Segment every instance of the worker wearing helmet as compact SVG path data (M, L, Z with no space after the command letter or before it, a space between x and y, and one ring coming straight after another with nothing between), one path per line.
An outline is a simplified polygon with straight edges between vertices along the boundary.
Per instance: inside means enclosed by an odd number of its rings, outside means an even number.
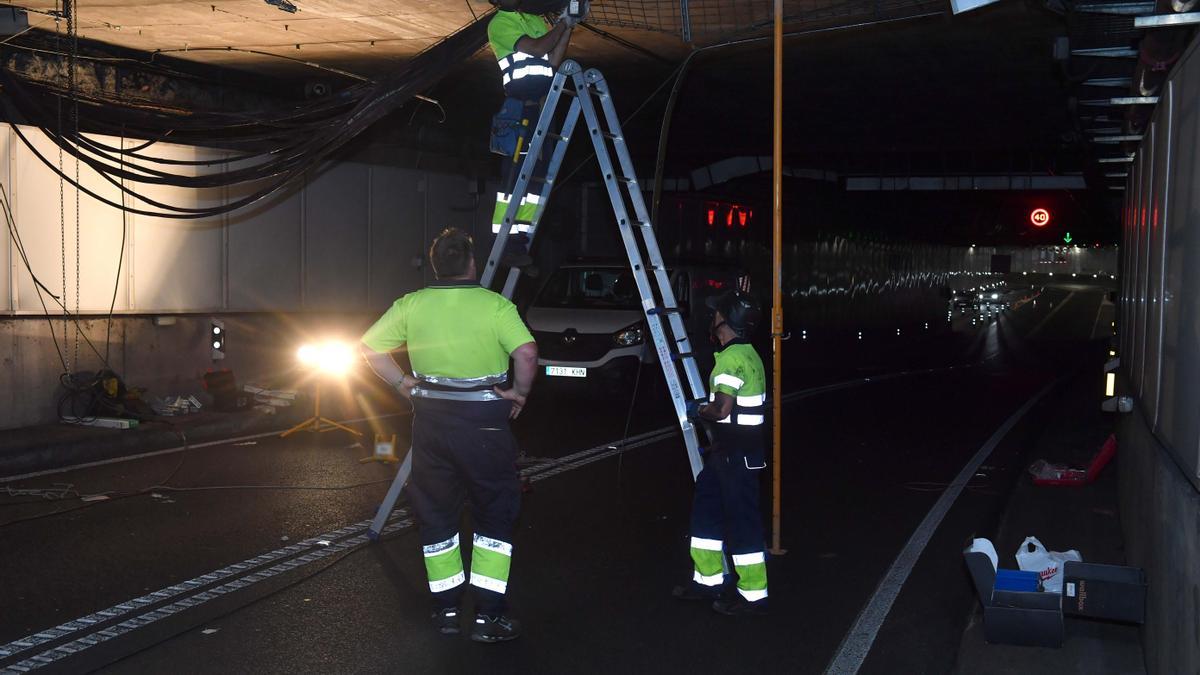
M497 195L492 224L493 234L498 233L530 141L530 133L537 123L542 102L549 91L555 72L564 59L573 28L587 14L587 2L583 3L578 14L570 14L565 2L550 0L491 0L498 10L488 24L489 44L497 60L506 99L492 123L492 151L504 156L501 169L501 188ZM528 267L531 262L528 253L530 224L537 209L539 194L529 192L521 197L514 224L511 229L503 263L515 267ZM533 177L540 178L545 175L550 153L543 151L533 171ZM548 27L542 15L561 10L561 15L552 28Z
M675 588L674 594L678 599L709 601L716 612L732 615L764 613L767 601L767 580L762 519L759 508L760 475L766 465L764 432L766 379L761 359L748 340L762 316L757 303L747 292L732 290L706 301L714 313L710 331L720 346L715 355L715 365L710 378L709 402L701 406L696 400L689 405L688 416L699 420L708 432L712 443L705 453L703 469L697 477L691 519L690 553L695 567L692 582ZM736 593L722 594L726 582L724 553L731 553L736 579Z
M519 624L506 615L506 596L512 552L512 537L520 505L520 483L515 469L518 447L507 422L520 413L533 382L537 361L537 346L513 304L501 295L478 286L471 236L449 228L433 242L429 255L438 280L429 287L403 296L362 336L362 350L374 372L413 402L412 475L405 492L418 520L426 570L435 605L434 622L441 634L460 633L459 603L468 582L460 553L460 518L464 499L470 500L473 530L470 583L476 600L471 639L486 643L510 640L520 635ZM406 374L390 356L391 351L406 345L414 373ZM511 355L515 380L510 389L506 386Z

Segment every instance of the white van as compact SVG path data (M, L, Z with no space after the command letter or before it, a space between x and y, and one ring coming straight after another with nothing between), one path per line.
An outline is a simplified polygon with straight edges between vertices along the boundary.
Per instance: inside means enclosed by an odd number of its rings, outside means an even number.
M656 354L645 324L641 301L632 273L628 266L615 261L575 262L561 266L551 274L536 296L526 314L526 320L538 345L541 376L555 380L582 382L600 380L604 383L631 382L638 366L657 362ZM702 369L711 362L712 347L708 339L708 315L704 303L708 296L721 293L744 281L744 277L735 267L701 263L667 264L674 292Z

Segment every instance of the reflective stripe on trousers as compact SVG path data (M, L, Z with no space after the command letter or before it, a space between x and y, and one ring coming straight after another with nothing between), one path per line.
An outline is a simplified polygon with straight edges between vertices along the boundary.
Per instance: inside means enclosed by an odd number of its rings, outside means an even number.
M540 203L540 194L528 193L522 198L515 215L515 220L527 222L514 223L510 229L510 233L528 233L537 208ZM510 202L511 196L505 193L498 192L492 220L492 234L499 234L502 222Z
M723 555L723 541L703 538L693 536L691 540L690 551L694 566L694 573L693 580L698 584L704 586L720 586L724 579L722 559Z
M501 594L506 592L511 562L512 547L510 543L476 534L473 540L472 566L470 583L474 586Z
M765 556L763 551L753 553L733 555L734 568L739 578L737 585L738 592L748 601L756 601L765 599L768 595Z
M436 593L447 591L460 585L465 581L465 576L460 552L459 535L455 533L451 538L434 544L423 546L423 551L429 584L431 592Z

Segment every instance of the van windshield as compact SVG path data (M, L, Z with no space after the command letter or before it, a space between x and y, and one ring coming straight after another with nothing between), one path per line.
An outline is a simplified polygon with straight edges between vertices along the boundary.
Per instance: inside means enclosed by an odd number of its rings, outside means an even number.
M574 267L558 269L543 288L534 303L536 307L554 308L639 310L641 306L635 281L630 270L615 267L605 268L585 268Z

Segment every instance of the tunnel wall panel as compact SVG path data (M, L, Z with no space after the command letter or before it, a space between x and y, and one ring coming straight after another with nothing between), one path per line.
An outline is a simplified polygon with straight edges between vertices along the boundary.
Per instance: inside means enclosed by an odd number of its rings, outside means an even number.
M1121 514L1130 564L1146 568L1150 582L1143 642L1148 673L1200 672L1200 367L1200 213L1200 191L1195 187L1200 170L1200 42L1194 40L1169 76L1152 117L1154 131L1144 135L1128 185L1123 236L1121 317L1122 379L1118 394L1136 396L1133 413L1121 417L1117 428L1120 451Z
M480 193L476 180L452 173L349 160L328 164L290 186L232 214L197 220L178 220L157 216L127 214L81 192L79 199L79 253L76 257L75 190L65 184L60 208L60 179L10 130L0 140L6 152L0 178L11 200L15 221L27 249L33 276L19 259L6 227L2 235L4 274L0 282L0 313L22 315L43 313L33 274L55 296L64 296L70 310L85 314L120 313L203 313L257 311L360 311L377 308L430 279L423 258L431 235L451 225L479 234L490 230L491 195ZM192 208L228 203L254 193L263 183L195 191L169 186L129 185L145 199L126 196L124 204L146 210L159 210L145 200ZM229 153L205 148L158 143L152 146L156 156L174 159L225 159ZM122 189L82 164L78 173L84 186L111 202L122 202ZM28 140L50 163L57 163L58 148L36 128L19 127ZM49 294L42 292L52 314L61 314ZM67 156L62 170L72 176L75 163ZM95 140L115 145L122 139L99 136ZM127 147L141 143L136 139L124 139ZM236 161L217 166L236 169Z

